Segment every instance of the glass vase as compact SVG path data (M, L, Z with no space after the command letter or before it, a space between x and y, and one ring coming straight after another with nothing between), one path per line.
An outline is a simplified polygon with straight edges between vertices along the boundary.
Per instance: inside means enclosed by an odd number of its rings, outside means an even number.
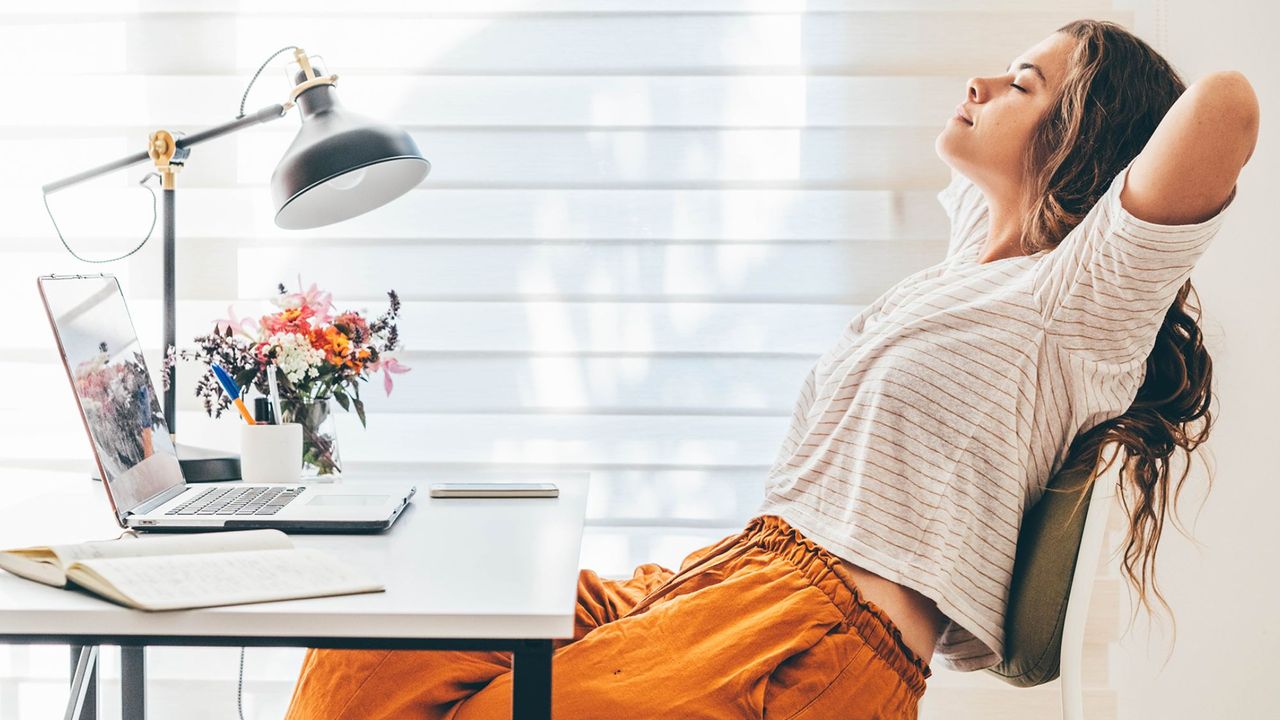
M282 420L287 423L294 422L301 424L303 439L303 450L301 474L302 478L335 477L341 475L341 464L336 433L336 424L329 399L322 400L295 402L285 401L281 403Z

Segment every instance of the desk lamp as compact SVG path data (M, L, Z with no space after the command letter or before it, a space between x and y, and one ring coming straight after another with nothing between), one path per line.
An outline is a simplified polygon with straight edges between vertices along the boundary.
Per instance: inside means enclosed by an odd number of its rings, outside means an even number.
M259 69L249 86L273 58L292 49L296 61L288 67L294 86L287 100L245 116L242 99L240 115L230 122L179 138L163 128L150 134L146 150L42 186L46 207L48 194L114 171L149 161L154 163L163 191L164 348L176 347L175 258L175 175L186 163L194 145L284 116L296 104L302 117L300 129L271 176L270 185L275 208L275 225L287 229L307 229L343 221L383 205L411 190L429 174L430 165L406 131L347 111L335 95L336 75L326 75L319 56L309 56L300 48L291 46L276 52ZM181 445L176 442L176 364L164 400L164 411L186 481L193 482L240 479L239 457L225 452Z

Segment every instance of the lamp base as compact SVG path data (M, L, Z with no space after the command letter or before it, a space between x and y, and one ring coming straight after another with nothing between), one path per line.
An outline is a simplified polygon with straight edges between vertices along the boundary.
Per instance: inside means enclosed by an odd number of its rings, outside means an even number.
M240 455L225 451L186 445L177 442L176 447L180 465L186 482L193 483L241 480Z
M179 443L176 447L181 470L187 483L230 481L242 480L241 471L240 456L220 450L183 445ZM103 479L95 466L91 473L91 479L100 483Z

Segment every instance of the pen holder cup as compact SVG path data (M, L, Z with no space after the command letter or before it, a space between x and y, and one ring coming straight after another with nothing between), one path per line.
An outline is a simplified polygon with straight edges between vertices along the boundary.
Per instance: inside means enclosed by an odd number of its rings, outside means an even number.
M251 483L295 483L301 481L302 435L301 425L297 423L241 425L241 474L243 481Z

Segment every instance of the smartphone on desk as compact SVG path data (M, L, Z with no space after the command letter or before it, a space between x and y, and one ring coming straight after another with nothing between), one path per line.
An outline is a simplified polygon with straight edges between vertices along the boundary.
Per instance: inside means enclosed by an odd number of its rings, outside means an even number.
M558 487L551 483L509 482L447 482L430 485L429 496L435 498L540 497L558 497Z

